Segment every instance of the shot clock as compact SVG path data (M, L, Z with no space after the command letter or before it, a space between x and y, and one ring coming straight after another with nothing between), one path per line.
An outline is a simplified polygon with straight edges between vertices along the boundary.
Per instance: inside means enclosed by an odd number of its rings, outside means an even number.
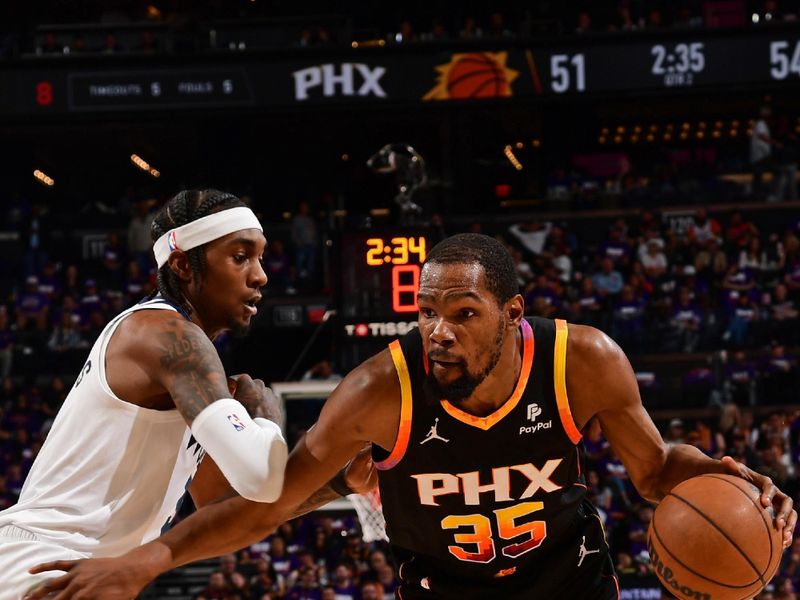
M336 243L339 248L333 255L339 257L337 311L340 340L337 357L340 367L348 370L386 347L388 342L401 336L417 326L418 307L417 303L421 266L434 242L421 230L392 229L388 230L343 234Z
M428 241L424 235L390 232L381 236L375 233L346 235L341 239L341 311L346 318L375 319L407 318L415 320L418 309L416 297L419 286L420 270L428 249Z

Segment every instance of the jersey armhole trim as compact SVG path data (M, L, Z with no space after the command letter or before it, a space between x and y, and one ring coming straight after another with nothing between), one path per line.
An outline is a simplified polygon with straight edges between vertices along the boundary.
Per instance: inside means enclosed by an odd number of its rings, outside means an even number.
M377 470L388 470L397 465L403 457L407 449L411 431L412 419L412 394L410 377L408 367L398 339L388 345L401 387L401 405L399 425L397 436L393 449L386 459L375 463Z
M555 322L556 326L556 334L554 356L554 389L561 423L568 437L573 444L577 444L582 439L582 435L576 426L571 413L566 387L566 355L568 332L567 322L558 318Z

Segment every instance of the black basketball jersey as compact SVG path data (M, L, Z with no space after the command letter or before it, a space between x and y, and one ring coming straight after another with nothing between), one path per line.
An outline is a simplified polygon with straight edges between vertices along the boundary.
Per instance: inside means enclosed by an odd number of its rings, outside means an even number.
M401 385L402 401L399 431L394 448L388 453L376 447L373 453L379 472L380 492L389 536L400 568L402 598L464 597L493 598L501 585L504 598L616 598L616 585L600 518L585 497L587 490L583 471L581 435L572 419L565 385L567 323L535 317L521 322L522 368L512 396L492 414L482 418L464 412L445 400L431 403L421 390L429 368L418 329L389 345Z

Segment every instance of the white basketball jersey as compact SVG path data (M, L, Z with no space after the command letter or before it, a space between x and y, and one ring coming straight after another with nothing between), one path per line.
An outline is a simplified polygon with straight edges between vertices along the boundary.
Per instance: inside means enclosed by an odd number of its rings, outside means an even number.
M157 537L172 519L204 453L191 435L189 428L177 410L160 411L139 407L116 396L109 387L105 371L105 354L109 339L121 321L137 310L177 310L159 297L127 309L109 323L93 346L88 358L57 416L44 444L27 477L17 504L0 513L0 526L13 524L28 530L43 540L98 557L116 555Z

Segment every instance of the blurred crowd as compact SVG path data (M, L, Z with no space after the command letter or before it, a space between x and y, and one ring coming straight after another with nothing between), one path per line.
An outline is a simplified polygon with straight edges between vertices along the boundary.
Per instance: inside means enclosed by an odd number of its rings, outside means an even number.
M500 38L523 39L544 35L605 33L765 26L771 24L796 21L800 13L795 3L784 0L683 0L676 2L632 0L598 3L561 3L543 2L525 6L510 3L489 8L475 3L466 3L456 9L440 1L416 10L413 19L405 11L386 7L379 9L366 5L349 16L330 17L331 10L322 3L312 3L300 14L285 4L261 0L244 3L210 3L187 10L185 5L165 0L161 2L87 3L76 6L57 3L32 15L30 20L38 24L73 23L93 26L82 30L80 26L70 30L40 28L32 38L28 29L6 32L9 57L18 52L42 55L86 53L162 53L196 51L215 45L215 23L226 21L226 28L249 20L246 29L253 30L253 19L261 20L262 36L245 36L219 47L230 49L325 46L349 45L353 43L400 44ZM277 33L269 21L282 26L284 34ZM28 27L28 20L23 18L18 25Z
M628 353L655 352L691 352L727 349L735 352L747 348L768 349L765 366L769 372L795 373L797 360L786 350L799 344L798 302L800 298L800 241L797 223L782 224L778 229L762 231L740 211L734 211L722 222L701 207L674 225L646 209L637 220L615 219L600 244L590 244L578 238L567 224L540 222L512 225L505 238L516 264L519 281L529 313L595 326L609 333Z

